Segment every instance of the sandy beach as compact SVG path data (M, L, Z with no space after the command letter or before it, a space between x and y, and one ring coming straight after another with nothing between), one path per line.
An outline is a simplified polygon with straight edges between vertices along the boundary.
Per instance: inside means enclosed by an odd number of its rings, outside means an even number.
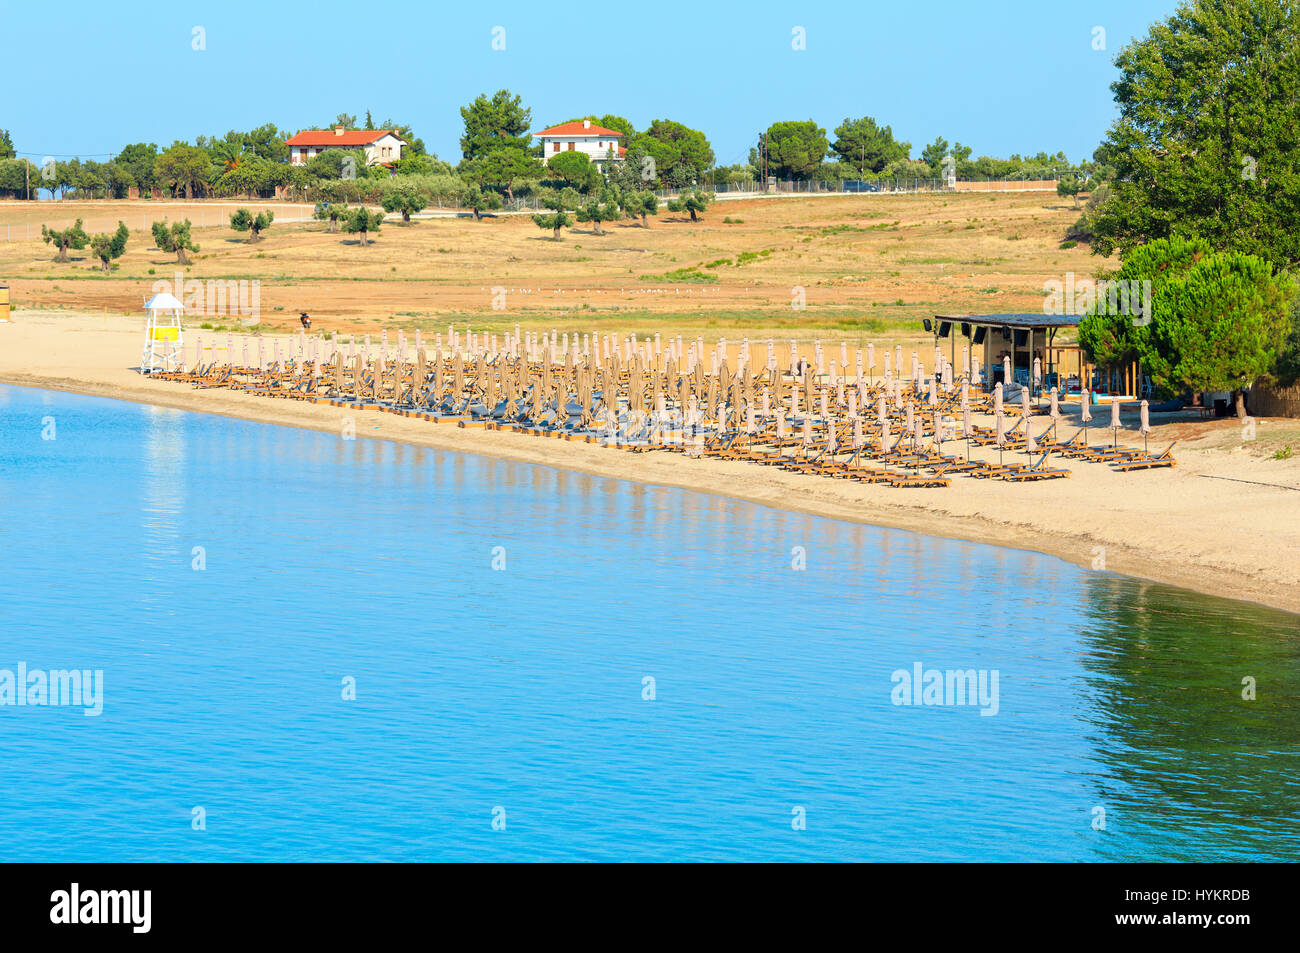
M1154 450L1176 440L1177 468L1121 475L1100 464L1069 461L1072 478L1025 485L965 478L939 489L902 489L792 473L776 468L660 452L636 454L583 443L456 427L382 412L274 399L147 379L137 373L143 318L19 311L11 324L0 324L0 382L68 391L339 433L351 417L358 436L494 456L623 479L713 493L822 516L1042 552L1078 564L1297 612L1300 602L1300 458L1278 459L1242 439L1243 429L1236 419L1159 424L1150 439ZM1259 440L1294 430L1294 421L1256 421ZM1121 431L1120 442L1141 445L1139 433ZM1109 441L1110 431L1097 428L1094 441ZM995 460L997 453L976 449L974 456Z

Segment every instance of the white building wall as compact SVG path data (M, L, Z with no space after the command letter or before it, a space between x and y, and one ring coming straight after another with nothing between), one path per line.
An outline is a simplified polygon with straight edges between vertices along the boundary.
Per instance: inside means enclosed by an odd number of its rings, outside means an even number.
M576 151L585 153L592 162L603 162L610 158L609 154L612 149L614 160L618 160L619 139L607 136L588 135L567 135L556 137L543 137L544 157L546 162L565 151ZM569 142L575 143L573 150L569 150ZM559 147L558 152L555 147L557 143Z

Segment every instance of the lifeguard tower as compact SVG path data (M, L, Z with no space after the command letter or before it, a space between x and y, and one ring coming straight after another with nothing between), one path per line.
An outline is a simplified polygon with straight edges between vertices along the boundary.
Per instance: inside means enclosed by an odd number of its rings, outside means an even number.
M142 374L149 374L160 371L173 371L182 369L184 362L184 348L182 318L183 304L169 292L158 293L144 305L147 316L145 337L140 368Z

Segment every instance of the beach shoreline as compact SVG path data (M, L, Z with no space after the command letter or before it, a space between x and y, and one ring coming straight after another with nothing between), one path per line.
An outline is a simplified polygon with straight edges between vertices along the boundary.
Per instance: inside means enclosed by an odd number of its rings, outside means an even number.
M470 429L379 411L277 399L144 378L129 366L139 333L121 326L127 319L89 318L84 334L69 334L64 317L0 326L0 383L63 391L340 434L350 419L356 435L451 451L477 454L723 496L810 515L1042 553L1073 564L1300 613L1300 510L1295 467L1286 467L1286 483L1260 479L1261 462L1224 451L1180 452L1178 469L1122 475L1096 464L1084 464L1070 479L1026 486L958 478L948 489L908 490L800 474L743 462L692 458L664 451L637 454L596 445L501 431Z

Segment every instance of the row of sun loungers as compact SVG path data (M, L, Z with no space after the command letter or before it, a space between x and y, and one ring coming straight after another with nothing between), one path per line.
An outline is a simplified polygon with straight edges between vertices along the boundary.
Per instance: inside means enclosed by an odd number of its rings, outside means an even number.
M517 361L507 369L482 356L469 371L461 357L428 367L421 353L418 363L368 362L339 355L318 369L308 361L275 363L267 370L212 364L194 370L155 375L204 389L222 387L258 396L329 403L337 406L378 410L471 428L491 429L594 443L638 453L662 451L779 467L787 471L901 488L939 488L962 476L1020 483L1069 478L1071 470L1049 463L1053 458L1105 464L1123 472L1175 466L1171 447L1156 456L1132 448L1087 446L1084 430L1061 442L1055 438L1056 424L1031 443L1024 415L998 439L995 428L971 427L965 438L969 444L1000 449L998 463L940 453L939 422L943 414L960 413L954 394L928 406L916 395L908 394L908 418L917 424L882 448L882 429L869 410L884 392L858 391L859 404L845 407L842 387L833 398L823 391L815 403L811 383L769 371L757 382L775 390L778 404L791 389L805 395L800 415L791 414L789 430L781 430L784 417L756 413L756 384L746 375L747 391L739 386L740 377L709 380L706 393L702 374L623 366L599 373ZM650 392L643 375L657 375L653 392L659 407L665 407L664 392L675 398L669 417L649 412ZM988 412L987 398L968 394L973 411ZM1026 461L1004 461L1007 453L1025 455ZM740 426L742 404L749 420ZM690 414L682 405L690 396Z

